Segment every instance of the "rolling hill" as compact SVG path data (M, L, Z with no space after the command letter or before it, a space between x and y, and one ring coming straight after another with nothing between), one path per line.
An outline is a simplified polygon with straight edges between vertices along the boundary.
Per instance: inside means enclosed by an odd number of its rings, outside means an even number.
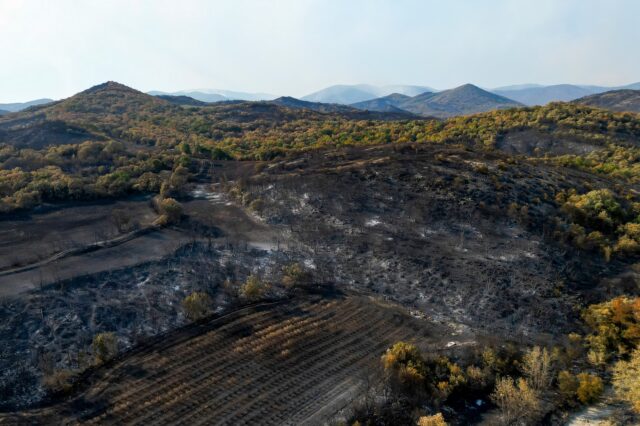
M523 354L529 341L556 344L563 355L566 335L576 330L587 333L579 312L610 297L638 291L640 240L637 229L640 200L635 190L640 179L637 163L640 116L616 113L573 103L555 103L544 107L512 108L443 120L386 121L350 119L353 108L281 98L273 102L225 102L187 108L110 81L59 102L0 117L0 212L8 213L0 254L0 288L12 301L0 304L4 349L0 367L0 424L72 421L186 423L222 418L229 423L284 423L288 414L292 424L321 424L335 412L321 400L344 408L340 395L357 396L380 361L393 341L414 339L438 355L427 368L443 377L420 384L421 391L449 379L453 370L442 353L459 363L461 373L485 362L481 354L500 354L509 338ZM468 84L454 90L411 97L389 96L386 102L420 103L421 109L446 114L519 105ZM480 398L488 401L494 386L474 384L433 400L445 407L469 406ZM148 227L159 219L152 196L182 210L170 227ZM127 343L113 362L98 359L92 342L108 339ZM186 303L199 293L209 298L198 323ZM567 363L588 366L587 347ZM243 289L255 282L263 295L249 298ZM76 347L88 363L64 355ZM480 380L494 381L504 370L494 369ZM72 371L60 381L49 380L54 371ZM52 358L45 371L39 355L46 351ZM518 358L505 361L519 375ZM42 402L43 411L21 410ZM356 109L356 117L376 116Z
M640 113L640 90L615 90L580 98L574 101L574 103L596 107L618 112L636 112Z
M39 99L22 103L10 103L0 104L0 110L8 111L9 112L14 112L21 111L28 108L33 106L37 106L47 104L53 102L53 99L44 98L43 99Z
M626 86L611 87L588 85L560 84L547 86L531 84L527 84L501 87L491 90L492 92L530 106L537 105L545 105L551 102L555 102L560 101L567 102L590 95L615 90L626 90L624 89L636 90L640 90L640 83L625 85Z
M234 100L251 101L263 101L275 99L274 95L263 93L255 93L234 91L218 89L200 89L198 90L187 90L174 92L152 91L148 92L147 94L155 96L187 96L200 101L209 103Z
M567 84L538 87L529 87L510 90L494 90L493 93L509 98L526 105L545 105L550 102L559 101L570 101L594 93L591 89L584 88L579 86Z
M158 98L162 99L174 104L179 105L202 106L207 105L207 102L200 101L188 96L180 95L157 95Z
M395 93L411 96L415 96L422 93L435 91L435 90L425 86L396 85L382 86L377 86L361 84L359 85L338 85L332 86L302 97L302 100L314 102L348 104L352 104L385 96Z
M355 107L372 110L386 110L392 107L422 116L431 116L441 118L478 113L493 110L511 108L521 106L521 104L510 99L491 93L471 84L467 84L456 88L435 93L428 92L412 97L406 97L395 95L354 104Z
M269 102L281 106L294 109L305 109L322 113L337 114L345 118L363 120L392 120L419 119L421 118L409 112L393 107L378 110L376 109L365 110L365 108L360 108L340 104L303 101L292 97L281 97Z
M402 103L412 98L410 96L398 93L394 93L383 97L351 104L353 107L365 110L387 112L398 112L405 111L398 106Z

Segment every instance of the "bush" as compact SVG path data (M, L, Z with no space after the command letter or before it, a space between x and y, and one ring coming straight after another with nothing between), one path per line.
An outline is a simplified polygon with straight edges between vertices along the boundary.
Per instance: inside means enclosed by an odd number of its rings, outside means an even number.
M207 316L210 312L210 308L212 304L212 301L208 294L201 292L194 292L187 296L182 302L182 306L185 312L185 314L191 321L196 321Z
M597 376L586 373L580 373L577 377L579 383L577 391L576 391L579 401L585 404L595 402L599 398L603 391L604 387L601 379Z
M392 390L398 391L410 395L415 395L422 389L424 381L426 377L426 366L423 358L420 352L416 346L412 344L404 342L397 342L385 352L381 359L388 383Z
M440 412L436 414L431 416L423 416L419 418L417 422L417 426L447 426L443 416Z
M293 263L293 264L283 267L283 271L282 282L285 287L291 288L307 284L311 281L311 274L307 271L298 263Z
M161 200L159 206L159 210L161 215L155 222L156 225L162 226L179 222L182 216L183 210L182 205L173 198L166 198Z
M247 279L245 283L241 287L240 292L240 296L250 301L256 301L261 299L265 296L268 289L268 286L255 275L250 275Z
M50 373L45 375L42 380L42 383L49 393L68 393L72 389L73 379L75 375L71 370L63 369L55 370Z
M561 371L558 375L558 389L562 397L567 401L572 402L575 400L577 392L579 386L579 382L575 375L572 374L568 371Z
M96 364L101 364L115 357L118 351L118 345L117 336L112 332L105 332L96 335L93 340L92 346Z

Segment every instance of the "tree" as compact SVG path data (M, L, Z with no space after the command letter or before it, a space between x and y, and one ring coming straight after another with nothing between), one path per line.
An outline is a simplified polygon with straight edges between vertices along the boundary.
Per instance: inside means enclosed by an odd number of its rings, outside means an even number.
M182 216L183 209L181 204L172 198L166 198L160 201L159 209L161 214L155 223L161 226L179 222Z
M552 377L551 368L551 357L547 349L536 346L526 353L523 360L523 371L530 385L537 391L544 391L550 386Z
M245 283L241 287L240 292L240 296L250 301L256 301L262 299L265 295L267 290L267 286L264 282L260 280L258 276L254 275L250 275L247 279Z
M187 317L192 321L196 321L207 316L210 312L210 308L212 304L212 301L208 294L201 292L193 292L182 301L182 306Z
M602 393L604 388L602 380L597 376L586 373L581 373L577 376L579 383L577 391L576 391L578 399L585 404L595 402L599 398Z
M499 408L502 420L506 424L512 424L517 420L524 422L524 424L533 424L538 417L540 412L540 403L536 391L530 387L526 380L521 378L516 382L510 377L504 377L498 379L493 393L491 395L491 399Z
M575 400L579 384L579 382L576 376L565 370L566 371L561 371L558 375L558 390L565 400L571 402Z
M620 361L615 364L613 371L613 386L618 397L628 402L638 414L640 411L640 348L636 348L632 353L629 361Z
M96 335L93 340L92 345L96 364L101 364L111 359L117 355L118 349L118 345L117 336L112 332L104 332Z
M392 390L399 391L408 395L416 395L422 389L426 375L426 366L423 357L419 350L415 345L401 341L396 343L386 351L381 360L386 376L387 381Z

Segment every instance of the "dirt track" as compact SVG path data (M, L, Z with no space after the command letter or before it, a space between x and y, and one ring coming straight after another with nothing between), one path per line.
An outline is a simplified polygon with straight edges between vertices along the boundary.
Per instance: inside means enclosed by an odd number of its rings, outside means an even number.
M375 365L384 349L397 340L420 338L421 342L434 342L441 333L425 322L414 319L395 307L383 305L362 295L320 301L249 308L199 326L180 330L127 356L111 368L100 370L90 378L91 384L84 392L70 400L52 407L29 413L0 416L0 424L22 423L139 424L315 424L327 420L352 400L362 385L361 378Z

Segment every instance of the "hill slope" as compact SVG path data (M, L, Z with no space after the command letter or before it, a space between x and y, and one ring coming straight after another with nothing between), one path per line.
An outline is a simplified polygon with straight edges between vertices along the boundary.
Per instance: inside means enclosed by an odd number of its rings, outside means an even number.
M11 112L9 111L0 109L0 115L5 115L7 114Z
M351 104L353 107L364 110L387 112L397 112L404 111L398 106L412 97L398 93L394 93L383 97Z
M162 99L174 104L179 105L202 106L207 105L207 102L200 101L188 96L180 95L157 95L158 98Z
M426 93L406 100L396 105L398 107L402 109L419 115L443 118L461 115L465 115L494 110L511 108L521 106L521 104L512 100L486 91L476 86L467 84L456 88L436 93Z
M395 93L398 93L409 96L415 96L422 93L435 91L429 87L423 86L393 85L385 86L377 86L361 84L359 85L338 85L332 86L302 97L302 100L327 103L352 104L385 96Z
M346 119L365 120L397 120L418 119L422 118L398 108L392 107L385 109L373 109L366 111L362 108L358 108L340 104L332 104L317 102L312 102L300 100L292 97L282 97L272 101L268 102L278 105L294 109L306 109L328 114L337 114Z
M509 98L526 105L545 105L550 102L561 101L570 101L594 93L594 90L574 85L566 84L539 87L530 87L520 88L513 90L494 90L493 93Z
M618 112L640 112L640 90L617 90L591 95L575 100L574 103L596 107Z

